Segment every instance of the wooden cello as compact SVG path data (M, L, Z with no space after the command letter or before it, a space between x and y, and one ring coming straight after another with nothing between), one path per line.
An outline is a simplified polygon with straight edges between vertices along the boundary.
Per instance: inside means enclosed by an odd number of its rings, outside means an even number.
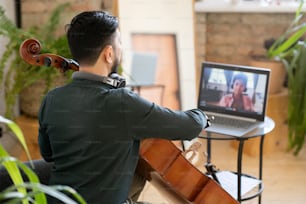
M175 204L185 203L204 204L234 204L239 203L234 199L217 183L212 179L204 174L196 168L184 157L182 153L171 141L162 139L146 139L141 142L140 151L140 159L137 168L137 172L143 176L157 188L158 190ZM57 68L62 72L70 69L76 71L79 69L78 63L72 60L53 54L40 54L41 44L36 39L28 39L21 44L19 52L23 60L30 64L40 66L51 66Z

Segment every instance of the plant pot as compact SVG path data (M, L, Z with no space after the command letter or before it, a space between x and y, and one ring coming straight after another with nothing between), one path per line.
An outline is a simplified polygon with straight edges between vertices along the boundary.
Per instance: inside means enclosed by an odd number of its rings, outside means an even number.
M21 114L31 117L37 118L38 117L38 113L41 103L42 100L45 94L46 87L46 83L44 80L40 80L23 89L20 93L19 102ZM61 76L57 78L57 80L52 83L51 89L64 84L67 80L62 76Z
M25 88L21 91L19 100L21 114L32 117L36 117L38 116L38 112L43 95L46 87L46 83L43 81L38 81Z
M270 75L269 90L269 94L276 94L281 92L284 86L286 75L286 70L282 62L274 60L270 60L265 58L260 58L256 57L258 58L252 58L250 62L250 65L255 67L259 67L266 68L271 70Z

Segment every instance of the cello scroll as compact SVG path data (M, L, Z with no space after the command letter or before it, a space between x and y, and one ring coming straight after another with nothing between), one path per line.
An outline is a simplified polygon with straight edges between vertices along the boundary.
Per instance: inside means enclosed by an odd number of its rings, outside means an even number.
M70 69L74 71L78 71L79 69L79 64L75 61L71 59L68 59L58 55L48 53L40 54L41 49L41 45L39 41L35 39L26 39L21 45L19 51L19 53L23 60L29 64L37 66L41 66L54 67L58 68L61 72L64 72Z

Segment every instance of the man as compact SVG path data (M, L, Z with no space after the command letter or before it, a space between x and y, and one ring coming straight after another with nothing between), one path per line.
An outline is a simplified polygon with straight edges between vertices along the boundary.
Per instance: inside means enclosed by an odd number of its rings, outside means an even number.
M74 59L80 64L79 71L74 73L72 82L62 87L56 88L47 94L42 103L39 115L39 143L42 155L45 160L54 162L51 176L50 184L61 184L70 186L77 190L85 199L89 203L121 204L127 202L129 189L133 178L138 159L140 140L147 138L163 138L171 140L190 140L198 136L201 130L206 127L207 123L206 115L201 111L196 109L185 111L172 111L145 100L134 93L124 88L116 87L122 82L109 77L112 73L116 73L121 57L121 44L117 18L100 11L89 11L81 13L73 18L67 30L67 36L70 49Z

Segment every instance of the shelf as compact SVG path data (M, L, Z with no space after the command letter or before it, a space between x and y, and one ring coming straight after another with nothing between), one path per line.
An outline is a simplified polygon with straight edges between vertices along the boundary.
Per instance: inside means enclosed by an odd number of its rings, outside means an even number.
M196 12L200 12L209 13L209 12L214 13L220 12L221 13L229 13L227 12L234 13L248 13L246 12L253 13L294 13L298 7L299 5L298 1L280 1L280 3L279 4L275 3L267 4L269 3L260 3L263 2L267 2L264 0L260 1L252 0L246 1L248 0L203 0L195 3L195 10ZM306 11L306 5L303 6L303 11ZM233 2L238 2L236 3L231 3Z
M262 181L258 179L257 178L242 174L241 177L241 194L242 198L247 199L249 199L248 196L253 197L259 195L263 190L263 188L255 189L261 185L262 187ZM234 173L230 171L220 171L215 174L220 182L221 186L234 198L237 199L237 193L238 187L237 183L238 177L237 173Z

